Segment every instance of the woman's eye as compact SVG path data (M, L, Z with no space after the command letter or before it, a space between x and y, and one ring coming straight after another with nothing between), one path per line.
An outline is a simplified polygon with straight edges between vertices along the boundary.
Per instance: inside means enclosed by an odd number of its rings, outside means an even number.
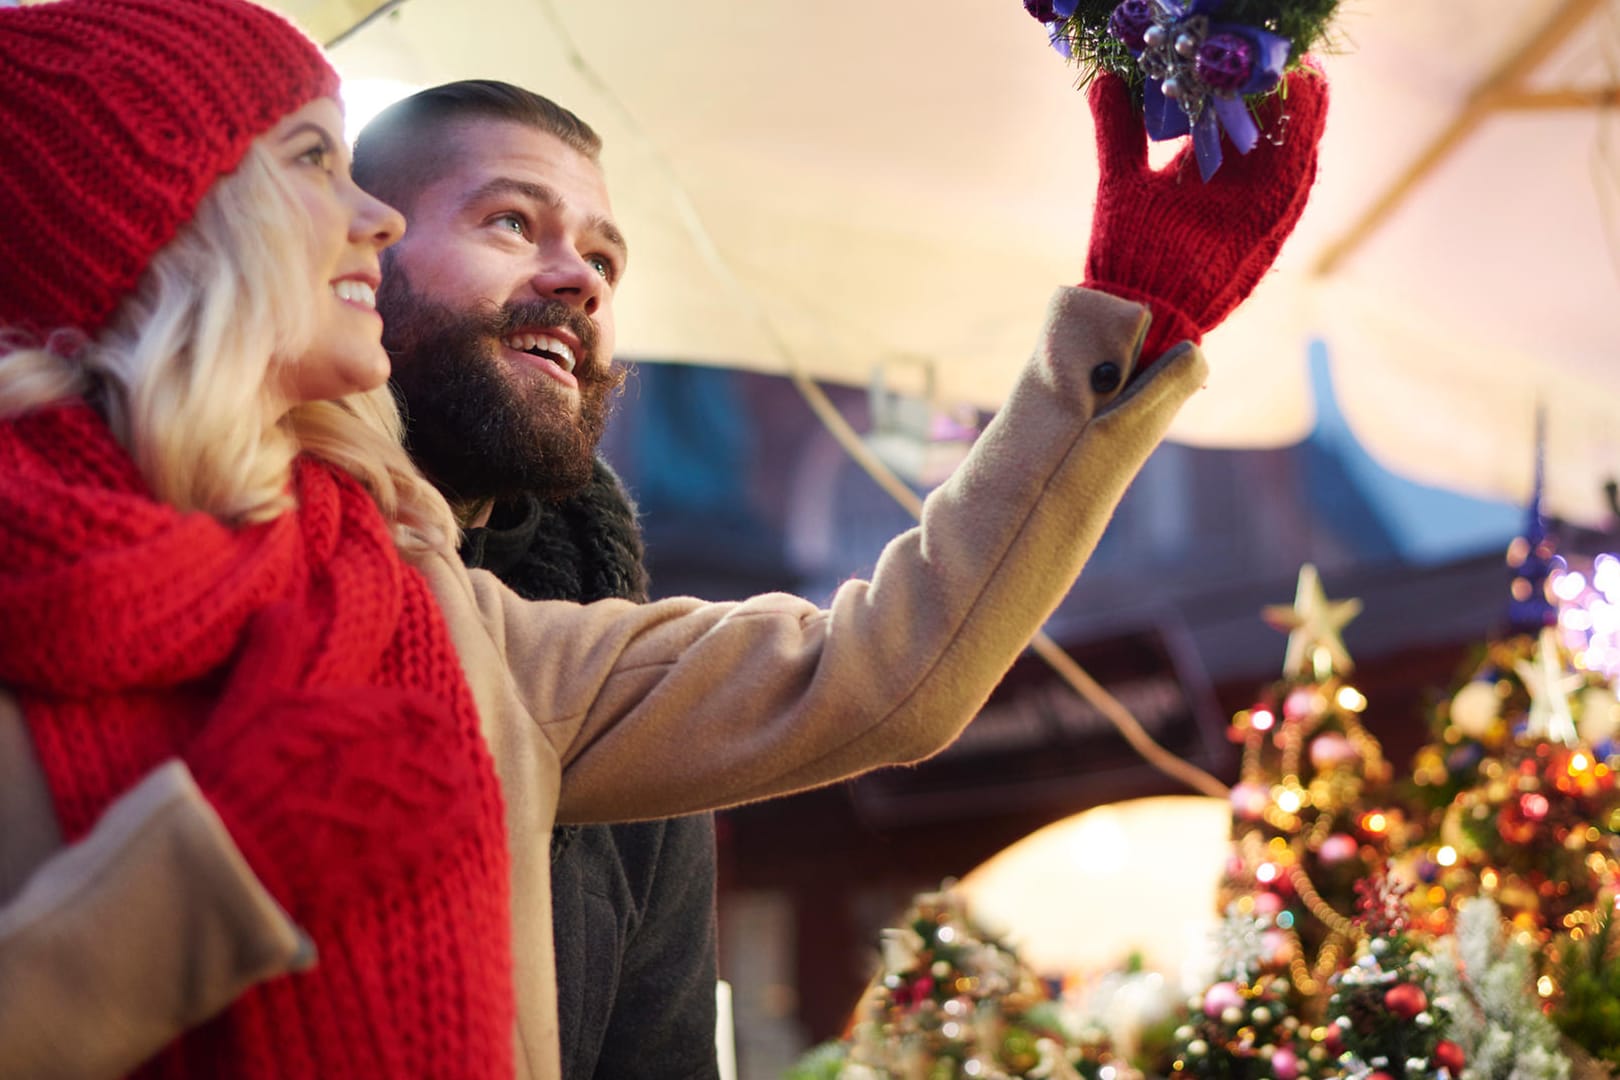
M299 155L298 161L330 172L331 162L331 151L329 147L323 143L312 146Z

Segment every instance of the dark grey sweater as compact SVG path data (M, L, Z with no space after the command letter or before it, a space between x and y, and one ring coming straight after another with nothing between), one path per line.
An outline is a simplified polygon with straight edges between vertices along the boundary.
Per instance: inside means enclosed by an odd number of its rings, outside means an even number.
M712 814L670 820L612 826L563 827L553 831L552 890L562 1069L565 1080L638 1078L717 1078L715 1041L716 934L714 920L715 842ZM468 530L460 552L468 567L485 567L524 598L590 601L612 597L647 600L642 544L632 505L612 471L599 460L587 489L557 504L530 497L497 504L487 527Z

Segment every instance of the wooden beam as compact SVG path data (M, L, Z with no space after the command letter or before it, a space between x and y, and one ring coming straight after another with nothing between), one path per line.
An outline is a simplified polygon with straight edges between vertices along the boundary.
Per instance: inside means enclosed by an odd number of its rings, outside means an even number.
M1500 102L1524 97L1524 80L1601 7L1606 0L1566 0L1548 22L1470 93L1457 116L1342 236L1327 247L1312 269L1315 276L1327 276L1333 272L1391 216L1409 194L1500 107Z
M1596 109L1613 107L1620 104L1620 86L1607 86L1592 88L1565 88L1541 91L1521 91L1513 93L1505 93L1494 100L1494 107L1500 111L1543 111Z

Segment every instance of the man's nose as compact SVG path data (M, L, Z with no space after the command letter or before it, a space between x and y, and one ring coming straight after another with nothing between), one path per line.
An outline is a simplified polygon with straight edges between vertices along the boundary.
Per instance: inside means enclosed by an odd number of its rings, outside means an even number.
M539 295L566 303L589 316L595 313L604 298L607 282L594 266L571 248L555 247L540 252L540 264L532 280L533 287Z

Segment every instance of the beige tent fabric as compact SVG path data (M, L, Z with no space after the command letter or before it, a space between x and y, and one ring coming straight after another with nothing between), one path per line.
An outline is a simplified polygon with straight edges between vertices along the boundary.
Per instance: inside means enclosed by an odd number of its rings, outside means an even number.
M633 253L620 301L621 355L782 371L795 362L817 377L864 385L876 365L919 356L934 363L943 397L993 406L1009 388L1042 295L1080 274L1096 176L1090 119L1070 69L1015 0L880 4L862 0L701 0L608 4L585 0L410 0L334 50L346 76L422 85L476 75L517 81L573 107L604 133L610 186ZM1548 507L1587 523L1602 520L1601 484L1620 464L1620 122L1612 108L1529 108L1491 114L1327 277L1311 268L1466 106L1472 93L1564 9L1584 11L1561 45L1531 67L1527 90L1620 85L1620 0L1345 0L1338 52L1325 58L1335 88L1316 195L1293 240L1249 307L1209 339L1211 386L1180 418L1172 437L1207 446L1276 446L1303 438L1315 422L1307 382L1307 342L1325 339L1345 414L1367 448L1397 473L1477 495L1521 500L1530 490L1534 401L1549 406ZM683 226L672 179L688 194L726 268L719 271ZM359 5L355 0L282 0L285 7L324 27ZM569 39L591 69L588 77L570 63Z

